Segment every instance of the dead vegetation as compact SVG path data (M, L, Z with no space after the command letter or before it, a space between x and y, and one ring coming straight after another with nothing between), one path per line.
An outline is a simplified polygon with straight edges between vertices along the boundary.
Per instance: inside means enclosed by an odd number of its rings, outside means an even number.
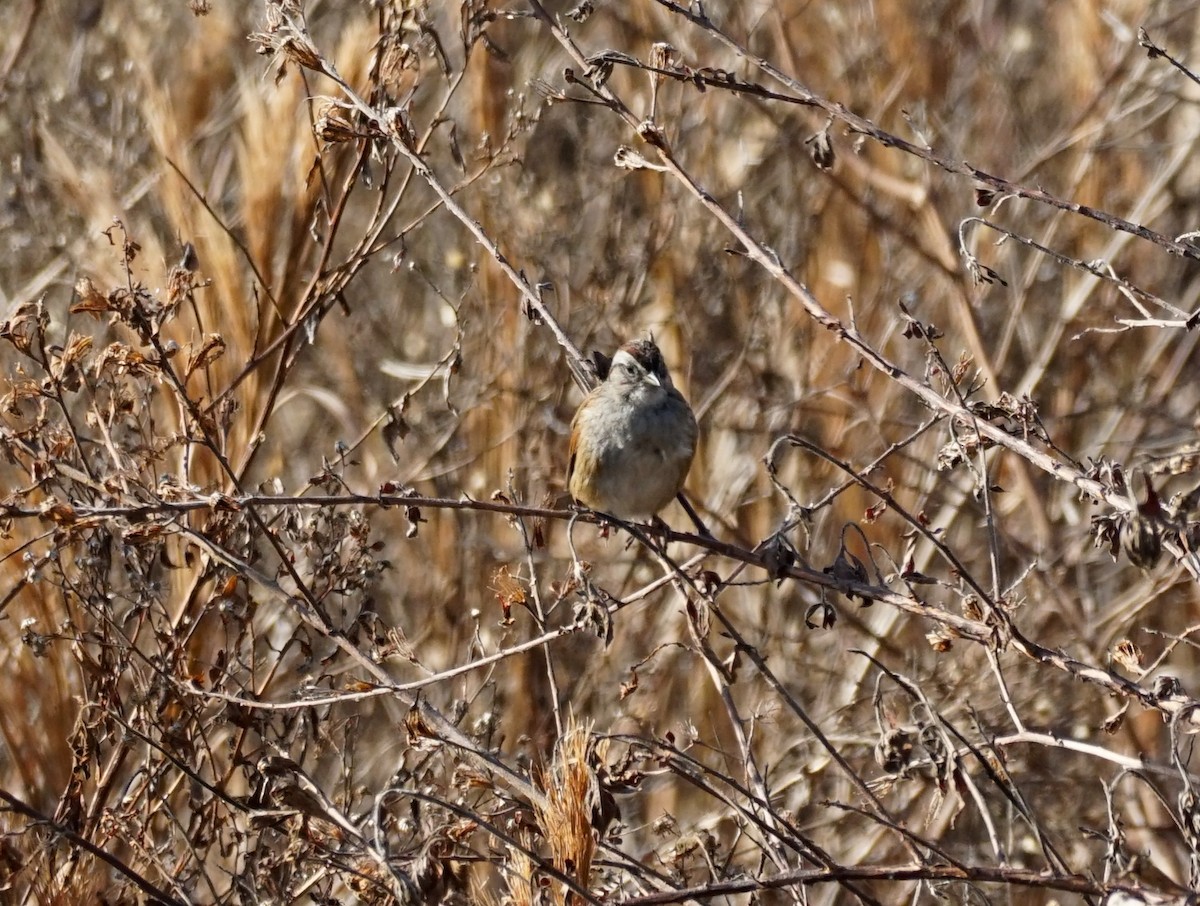
M10 902L619 903L1182 902L1200 888L1193 741L1197 710L1197 384L1200 10L1191 2L945 3L404 2L130 4L11 0L0 8L0 318L0 887ZM563 497L566 432L592 350L651 329L701 421L701 446L687 488L711 538L672 504L667 531L574 514Z

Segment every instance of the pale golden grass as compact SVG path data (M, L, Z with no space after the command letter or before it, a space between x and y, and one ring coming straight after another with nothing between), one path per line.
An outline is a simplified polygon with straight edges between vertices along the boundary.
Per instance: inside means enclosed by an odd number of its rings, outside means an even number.
M241 484L303 494L324 469L365 494L392 480L447 497L513 494L534 505L561 494L568 418L579 398L550 335L524 318L515 289L444 212L418 180L407 187L379 241L416 226L367 260L311 337L301 329L230 390L251 359L281 337L406 177L368 154L373 186L354 190L327 259L328 208L348 183L355 147L327 148L312 135L313 106L337 91L327 79L277 70L248 47L255 16L220 3L202 20L177 7L125 17L110 3L92 31L77 24L66 2L47 5L0 116L0 152L22 162L3 224L12 244L0 260L0 289L11 304L44 273L61 273L45 299L61 344L70 329L130 343L128 330L67 311L76 277L89 275L105 293L127 280L103 231L118 217L141 247L133 276L158 292L189 241L206 284L163 333L186 350L218 332L227 352L187 383L201 407L226 394L238 404L223 443ZM930 414L808 318L676 184L653 172L616 170L612 153L635 139L597 107L540 104L529 79L561 84L565 58L528 19L489 23L498 54L477 49L447 110L467 172L449 150L448 123L435 129L428 158L462 203L531 279L554 283L546 297L580 347L608 349L632 333L653 329L683 390L701 413L702 443L687 489L718 536L752 547L788 515L761 462L774 438L795 431L861 470ZM951 366L963 355L987 381L981 397L1029 393L1055 443L1082 462L1104 455L1135 466L1194 437L1196 331L1087 332L1137 314L1112 287L980 229L969 246L1010 285L975 285L962 265L956 231L963 217L982 214L1066 255L1109 261L1122 275L1190 312L1200 304L1194 265L1091 221L1014 198L984 212L967 181L833 127L838 163L828 175L811 166L805 140L826 125L814 111L666 82L655 113L683 160L721 203L743 217L828 307L914 375L939 379L922 343L906 337L896 300L947 335L938 345ZM1121 31L1144 23L1183 54L1196 51L1196 12L1184 3L1017 4L975 9L911 1L873 4L705 4L726 30L802 82L921 146L1175 235L1196 227L1197 164L1192 90ZM546 765L540 839L554 865L590 889L594 850L589 732L694 740L697 759L740 780L743 768L717 689L702 676L677 597L661 592L618 613L611 647L583 633L424 691L441 710L498 715L501 754ZM875 668L855 648L920 681L953 720L1000 728L1006 718L980 647L932 652L926 623L887 607L833 600L841 619L831 632L804 626L815 591L748 573L719 600L798 702L865 776L876 777ZM1132 636L1153 658L1174 634L1199 621L1193 583L1181 569L1144 574L1093 549L1078 491L1012 456L993 459L998 578L1024 632L1101 665L1118 639ZM547 526L547 546L528 554L514 525L487 515L432 510L412 540L402 511L363 509L390 567L352 604L403 630L414 656L383 659L398 682L412 681L570 621L573 597L536 619L520 605L504 625L492 578L501 565L549 603L572 575L562 524ZM41 571L7 608L0 630L0 785L52 814L72 775L71 736L92 683L69 638L94 626ZM158 594L145 611L114 604L148 658L169 638L186 638L188 672L200 677L236 652L254 662L253 693L286 701L331 651L281 650L296 622L284 611L178 544L160 570ZM894 834L818 805L858 795L769 684L745 666L734 687L777 795L772 804L849 861L905 858ZM985 517L965 470L937 471L942 428L892 454L870 477L928 522L976 574L992 581ZM1031 725L1166 760L1169 730L1152 714L1103 737L1096 728L1117 707L1095 692L1007 653L1011 693ZM872 546L848 534L849 548L887 575L900 564L956 582L933 548L890 513L864 518L878 498L851 486L792 537L816 569L833 561L845 523L859 524ZM1016 749L1009 765L1078 870L1099 868L1095 848L1075 832L1106 823L1094 765ZM767 78L652 2L608 4L572 31L593 50L609 47L645 58L652 41L669 40L690 65L722 67L764 85ZM665 853L695 828L723 827L729 813L690 785L666 776L622 802L627 851ZM378 790L396 770L403 708L392 702L336 714L357 721L354 756L307 765L332 789ZM918 778L894 786L887 805L933 839L987 856L978 817ZM376 24L364 4L322 10L313 35L351 85L366 90ZM271 743L299 757L315 742L282 717L271 740L228 724L210 729L209 780L244 784L244 757ZM580 524L575 539L602 587L625 595L661 574L655 561ZM166 472L207 492L235 492L213 455L176 445L140 479L151 488ZM785 448L777 477L808 505L847 480L830 464ZM27 519L9 527L0 587L14 587L50 543L47 525ZM86 785L88 807L110 807L133 776L132 757L107 749ZM443 99L435 53L411 26L401 37L421 48L413 121L424 125ZM1187 871L1162 818L1146 805L1137 837L1177 879ZM512 904L535 903L536 863L512 847L503 873ZM428 382L385 377L378 363L435 364L461 343L461 367ZM408 433L393 458L374 423L409 391ZM164 386L151 403L161 437L196 429ZM649 77L617 67L612 84L643 113L649 109ZM539 119L515 133L507 163L466 185L522 113ZM234 604L254 612L252 656L240 650L226 613ZM58 631L74 621L40 658L20 641L24 619L42 634ZM1198 689L1195 653L1180 645L1168 670ZM912 721L912 705L892 689L882 709L895 725ZM0 463L4 493L31 486L25 467ZM850 901L834 886L812 890L810 902ZM54 50L76 54L81 76L56 63ZM7 381L30 367L4 351ZM1012 816L1006 829L1020 851L1027 830ZM275 574L275 555L261 542L259 566ZM455 36L458 24L439 12L439 34ZM758 870L743 839L735 859ZM703 876L681 856L678 878ZM654 829L669 812L681 831ZM580 723L558 738L563 713ZM363 441L342 460L335 444Z
M535 807L538 834L522 832L514 845L508 845L507 868L504 876L505 906L531 906L535 903L551 903L563 906L581 902L577 894L566 885L543 872L530 856L540 849L548 853L550 865L585 890L590 890L591 865L596 854L596 831L592 825L600 810L600 788L595 769L594 741L587 726L579 724L572 717L555 744L550 762L542 768L539 783L547 798ZM494 902L493 898L483 895L484 902Z
M541 784L546 794L546 802L538 804L536 810L543 837L549 849L554 867L574 880L581 887L588 890L591 867L597 849L592 822L600 807L600 786L593 766L589 725L579 725L572 718L557 743L550 763L544 772ZM580 902L577 896L560 883L553 883L554 902L566 906Z
M533 843L532 835L527 834L520 838L520 846L510 847L508 858L508 870L505 875L504 882L507 893L501 902L506 906L534 906L538 901L538 884L535 873L535 865L529 853ZM480 896L482 902L489 902L486 893Z

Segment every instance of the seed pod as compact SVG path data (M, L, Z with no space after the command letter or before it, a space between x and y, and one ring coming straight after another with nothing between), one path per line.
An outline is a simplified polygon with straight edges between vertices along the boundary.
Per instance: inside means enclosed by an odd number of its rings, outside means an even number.
M889 730L878 741L875 748L875 761L888 774L898 774L908 767L913 758L918 741L918 735L913 729L900 727Z
M1156 677L1153 687L1153 694L1156 699L1161 700L1183 695L1182 685L1177 677L1166 674Z
M1143 570L1150 570L1156 565L1160 558L1162 551L1161 539L1158 527L1150 520L1136 513L1130 521L1125 538L1125 551L1131 563Z
M810 146L809 151L811 158L816 166L823 171L831 170L837 158L831 142L828 127L804 140L806 144Z

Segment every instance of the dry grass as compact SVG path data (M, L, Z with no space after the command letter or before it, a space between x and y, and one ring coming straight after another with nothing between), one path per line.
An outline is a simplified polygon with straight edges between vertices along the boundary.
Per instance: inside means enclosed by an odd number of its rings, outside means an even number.
M662 0L602 3L581 23L559 2L566 43L522 4L313 3L303 32L285 4L105 4L12 0L0 6L0 313L6 321L0 346L0 671L0 885L15 902L163 901L666 902L678 899L894 903L934 894L1052 903L1140 885L1171 897L1196 885L1190 738L1197 711L1195 503L1196 442L1199 245L1180 237L1200 222L1197 82L1139 42L1138 27L1183 65L1200 58L1200 12L1193 3L708 3L709 24ZM565 516L563 489L567 424L577 400L564 347L531 308L534 283L551 318L585 351L652 329L701 421L701 446L686 490L721 544L676 534L666 550ZM1120 549L1139 528L1162 557L1139 570ZM569 56L571 41L586 53L621 52L606 80ZM1167 504L1131 518L1128 485L1145 501L1143 474ZM963 162L999 179L999 193L982 196ZM475 225L527 282L502 267L470 232ZM829 169L810 159L822 132L833 150ZM614 166L623 145L651 166ZM680 533L690 524L674 504L663 516Z

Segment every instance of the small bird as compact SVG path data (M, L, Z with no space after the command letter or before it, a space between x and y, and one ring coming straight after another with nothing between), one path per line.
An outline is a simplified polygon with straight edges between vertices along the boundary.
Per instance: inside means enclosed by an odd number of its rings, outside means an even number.
M572 419L567 480L569 493L578 502L590 508L623 519L653 519L681 490L694 457L698 428L692 409L674 386L657 345L650 338L631 341L617 350L601 383L586 396Z

